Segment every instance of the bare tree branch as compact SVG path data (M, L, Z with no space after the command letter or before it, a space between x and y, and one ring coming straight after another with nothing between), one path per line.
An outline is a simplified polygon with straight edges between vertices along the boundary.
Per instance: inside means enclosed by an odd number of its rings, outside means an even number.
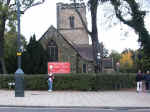
M86 31L90 36L91 34L91 33L88 29L86 24L85 21L84 21L82 16L78 10L78 9L75 8L75 10L81 20L82 23Z
M115 11L116 16L125 24L126 24L130 25L128 24L132 25L132 20L126 20L122 17L121 13L120 9L119 11L120 2L116 0L112 0L111 3L113 4Z
M28 9L34 6L36 6L44 3L45 1L46 0L42 0L41 2L34 3L27 7L23 10L21 11L24 12L28 10Z
M90 36L91 34L91 32L89 31L87 26L84 20L83 19L83 18L76 5L76 3L77 5L76 0L73 0L75 5L75 8L74 8L80 19L82 23L82 24L84 27L86 31Z

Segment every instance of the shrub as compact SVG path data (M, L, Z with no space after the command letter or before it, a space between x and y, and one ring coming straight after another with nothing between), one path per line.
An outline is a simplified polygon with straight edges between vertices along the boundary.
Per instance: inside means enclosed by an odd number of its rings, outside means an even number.
M110 74L102 73L96 74L92 73L88 74L83 74L59 74L55 75L55 77L53 85L53 89L56 90L75 90L88 91L107 90L118 90L122 88L133 88L136 86L135 77L136 76L135 74L117 73ZM43 74L44 75L24 75L24 79L25 89L28 90L46 90L48 89L48 85L47 82L48 76ZM8 82L14 82L14 75L0 75L0 88L7 89L8 89Z

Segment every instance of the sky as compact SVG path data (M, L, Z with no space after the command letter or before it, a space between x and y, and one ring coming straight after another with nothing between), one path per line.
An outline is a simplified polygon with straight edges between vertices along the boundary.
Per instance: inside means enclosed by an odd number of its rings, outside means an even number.
M45 3L42 4L38 6L33 7L27 10L21 17L21 32L25 37L28 42L29 40L29 38L34 34L36 35L37 39L37 40L46 32L48 28L52 25L55 27L56 27L56 3L58 2L62 2L66 3L70 0L45 0ZM99 37L99 41L103 43L106 49L110 50L109 51L113 50L117 51L121 53L124 49L129 48L133 49L134 50L140 47L137 41L138 37L132 29L120 23L119 23L113 27L109 28L107 27L110 26L105 24L106 20L104 16L104 10L100 10L102 9L101 7L98 11L98 18L97 16L98 22L98 27ZM90 19L88 13L87 16L89 26L90 28ZM127 35L127 36L124 35L128 34ZM126 33L127 32L129 33Z

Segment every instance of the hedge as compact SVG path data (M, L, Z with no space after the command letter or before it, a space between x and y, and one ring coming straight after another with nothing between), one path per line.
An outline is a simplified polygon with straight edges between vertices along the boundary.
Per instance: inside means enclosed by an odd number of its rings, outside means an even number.
M81 73L83 74L59 74L55 75L55 77L53 85L53 89L56 90L73 90L88 91L107 90L119 90L123 88L133 88L136 86L135 77L137 75L133 74L124 73L116 74L108 74L104 73L98 74L85 74ZM24 75L24 79L25 89L28 90L47 90L48 88L47 80L48 76L44 74L42 75ZM14 82L14 75L0 75L0 89L7 89L9 88L8 85L9 82Z

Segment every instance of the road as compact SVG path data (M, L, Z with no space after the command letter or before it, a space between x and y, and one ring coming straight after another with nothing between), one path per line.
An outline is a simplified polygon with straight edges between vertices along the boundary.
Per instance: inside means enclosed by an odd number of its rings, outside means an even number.
M150 112L150 109L133 109L123 108L125 109L121 108L114 108L110 109L96 108L37 108L33 107L35 108L25 107L0 107L0 112Z

